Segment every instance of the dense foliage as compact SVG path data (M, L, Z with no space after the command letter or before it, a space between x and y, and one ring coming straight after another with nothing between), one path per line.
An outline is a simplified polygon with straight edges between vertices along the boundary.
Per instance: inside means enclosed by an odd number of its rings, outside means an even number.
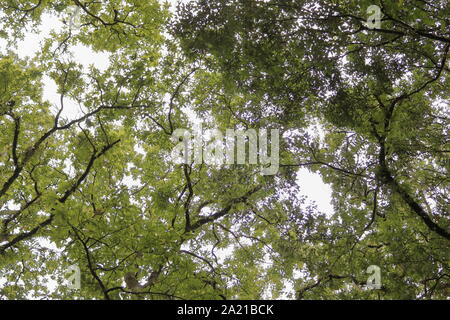
M0 274L0 297L7 299L42 298L65 299L249 299L272 298L329 299L450 299L449 97L450 4L447 0L424 1L198 0L178 5L175 14L166 3L155 0L116 0L108 2L0 0L0 36L8 43L9 51L0 53ZM192 128L200 118L205 128L279 129L283 136L280 142L280 169L276 175L261 175L257 165L175 164L169 157L176 143L170 138L176 128ZM298 191L309 187L296 180L299 167L318 173L332 187L334 212L331 216L308 204ZM64 20L64 27L53 31L33 58L21 59L16 51L18 41L50 18ZM79 44L109 55L109 66L104 70L91 66L87 69L73 54ZM81 269L81 289L73 290L62 284L66 269L74 264ZM381 289L369 290L366 286L367 268L373 264L381 269ZM378 5L382 13L381 28L368 28L368 6ZM43 97L44 82L51 80L57 84L59 101L46 101ZM66 113L68 101L78 106L79 112ZM73 25L73 7L79 11L78 23Z

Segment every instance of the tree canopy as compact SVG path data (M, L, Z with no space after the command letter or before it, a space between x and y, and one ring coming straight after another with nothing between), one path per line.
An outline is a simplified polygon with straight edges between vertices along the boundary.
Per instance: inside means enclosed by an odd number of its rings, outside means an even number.
M155 0L71 1L0 0L0 36L9 46L0 56L0 299L52 298L56 299L449 299L450 293L449 102L450 3L445 0L417 1L205 0L184 1L171 11L169 3ZM170 162L170 155L177 142L170 138L177 128L193 128L200 120L206 129L278 129L280 133L280 170L274 175L261 175L259 165L239 164L216 165ZM296 180L300 167L316 173L332 188L333 214L323 213L299 194L306 186ZM33 57L23 58L17 52L17 43L51 18L61 20L64 27L53 30ZM79 62L74 53L80 45L109 56L109 64L105 70ZM367 287L368 266L379 266L382 285L374 291ZM63 284L70 266L80 268L81 285L77 290ZM43 97L44 85L51 80L56 84L59 99L51 102ZM374 28L367 24L372 4L380 8L380 25ZM68 105L77 105L78 111L67 113Z

